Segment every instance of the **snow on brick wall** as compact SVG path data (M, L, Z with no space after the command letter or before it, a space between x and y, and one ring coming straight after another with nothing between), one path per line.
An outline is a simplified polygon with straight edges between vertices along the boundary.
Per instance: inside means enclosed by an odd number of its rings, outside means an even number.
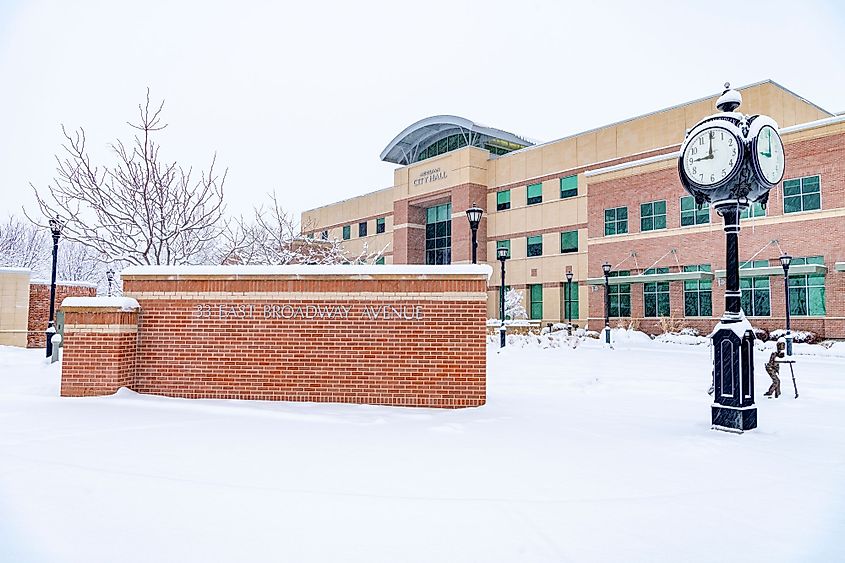
M451 408L483 405L486 400L486 272L437 276L405 273L368 280L359 276L289 276L269 274L255 278L151 275L124 276L124 295L136 298L140 306L136 335L128 322L96 321L98 313L88 308L84 314L68 311L64 362L71 362L76 383L65 382L67 368L63 374L63 390L90 390L95 395L118 384L124 372L115 367L103 376L106 384L95 393L99 336L92 332L81 334L71 328L71 321L89 329L92 323L107 325L112 332L102 360L115 364L122 354L135 356L127 386L137 392L187 398L224 398L358 403Z

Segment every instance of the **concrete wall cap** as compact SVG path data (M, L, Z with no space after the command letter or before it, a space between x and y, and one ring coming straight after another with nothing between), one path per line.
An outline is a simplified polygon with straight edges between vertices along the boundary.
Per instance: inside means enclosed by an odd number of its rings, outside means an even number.
M123 280L148 278L191 279L213 277L244 278L275 278L294 277L299 278L340 277L350 279L413 277L425 278L454 277L484 277L488 280L492 273L492 267L487 264L462 264L458 265L297 265L275 266L132 266L120 272Z
M127 312L131 312L140 308L137 300L129 297L66 297L61 304L61 308L66 309L112 309Z
M56 286L75 287L81 287L92 288L96 289L98 287L96 283L78 281L56 280ZM42 279L32 279L30 282L31 285L49 285L52 283L48 280Z

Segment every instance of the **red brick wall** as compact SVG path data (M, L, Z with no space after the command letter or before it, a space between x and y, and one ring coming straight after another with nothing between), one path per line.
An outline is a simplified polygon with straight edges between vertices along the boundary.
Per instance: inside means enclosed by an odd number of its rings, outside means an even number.
M113 394L121 387L132 387L134 382L137 333L137 312L125 312L112 308L64 308L65 316L64 349L62 367L61 396L92 396Z
M631 175L606 181L593 181L589 186L588 230L591 235L588 256L589 277L602 277L601 264L607 260L618 269L639 273L653 264L677 271L679 266L709 263L714 271L725 268L725 241L722 218L711 209L711 223L699 233L700 227L680 228L680 197L687 195L680 184L675 166L668 169L645 173L632 171ZM742 220L740 239L740 261L768 259L771 265L777 265L781 250L796 256L824 256L828 272L826 276L826 317L791 317L792 329L809 330L827 338L845 338L845 274L835 271L834 263L845 259L845 218L841 215L825 218L825 212L845 208L845 135L838 134L825 137L786 144L786 179L820 174L822 190L822 210L783 216L782 184L771 190L766 218L784 218L782 222L765 225L753 220ZM684 318L682 282L671 282L670 287L672 316L703 332L709 332L724 310L724 287L718 278L713 283L713 318ZM752 325L771 330L785 327L785 303L782 276L771 276L771 317L751 317ZM667 200L667 230L653 232L641 238L629 236L640 232L640 204L657 200ZM628 210L629 234L604 238L604 209L626 205ZM642 283L631 286L632 316L637 319L642 330L652 333L661 332L658 319L643 319ZM599 287L589 300L591 326L603 323L604 308L603 287ZM755 256L758 251L774 240L778 241Z
M45 332L48 326L49 310L50 284L32 283L30 287L29 314L27 348L42 348L46 346L46 339ZM96 287L56 284L56 312L65 297L78 296L96 296Z
M215 277L200 279L161 276L158 280L124 274L124 295L137 298L142 308L138 318L137 361L128 386L137 392L189 398L221 398L359 403L452 408L483 405L486 400L486 275L411 278L382 275L370 280L351 277ZM99 355L91 350L80 334L67 339L64 358L95 372ZM414 319L398 318L388 308L389 319L367 320L363 307L379 307L390 304ZM126 350L131 338L123 335L111 339L105 349L109 359ZM329 318L300 318L314 315L317 308L352 307L348 315ZM108 373L103 388L115 387L119 372ZM85 390L90 380L68 386ZM302 313L294 318L276 318L289 315L300 308ZM77 357L84 349L85 359Z

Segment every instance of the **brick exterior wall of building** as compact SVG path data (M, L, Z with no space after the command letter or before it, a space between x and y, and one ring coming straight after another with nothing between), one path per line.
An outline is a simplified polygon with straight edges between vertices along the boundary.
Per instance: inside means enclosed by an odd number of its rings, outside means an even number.
M630 174L603 181L597 176L590 184L590 202L588 210L589 248L589 277L603 277L601 266L606 260L617 270L627 270L636 275L651 266L668 267L674 273L687 265L710 264L713 271L725 269L725 238L722 218L711 208L709 224L687 227L680 227L680 198L687 195L679 183L676 160L672 159L662 169L643 172L632 169ZM845 246L838 241L845 240L845 134L835 134L785 144L786 179L818 175L821 179L821 210L783 214L783 183L771 190L766 216L741 221L740 243L740 263L750 260L768 260L770 266L778 266L781 250L795 257L823 256L827 270L825 278L825 317L791 316L792 330L807 330L827 338L845 338L845 274L835 271L835 263L845 261ZM710 331L724 310L724 279L715 278L712 293L713 317L684 317L683 281L670 282L670 311L674 319L705 334ZM753 325L768 330L785 327L785 300L782 274L769 277L771 316L749 318ZM667 229L640 233L640 204L666 199ZM653 334L662 332L659 318L644 318L643 284L631 285L631 316L640 329ZM628 235L604 236L604 209L622 206L628 207ZM592 292L589 304L591 326L603 324L604 311L603 286ZM610 325L614 326L620 321L612 320Z
M46 339L45 332L48 326L49 312L50 283L31 282L30 287L29 312L27 343L27 348L42 348L46 346ZM79 285L58 283L56 287L56 312L65 297L87 297L96 295L96 288L86 284Z
M384 266L373 266L367 275L165 275L123 273L124 295L138 300L140 307L132 373L126 386L138 392L188 398L218 398L363 403L370 404L452 408L484 405L486 398L486 272L486 267L476 267L479 273L458 275L385 273ZM97 372L98 352L81 343L95 342L72 332L65 345L65 363ZM103 353L113 362L113 354L132 339L128 332L110 337ZM103 388L112 388L120 370L106 373ZM88 389L89 382L69 384L68 389Z

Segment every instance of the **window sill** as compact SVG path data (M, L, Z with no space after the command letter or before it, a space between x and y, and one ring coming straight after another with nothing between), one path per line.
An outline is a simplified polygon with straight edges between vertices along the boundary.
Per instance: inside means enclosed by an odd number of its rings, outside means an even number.
M815 213L823 211L823 210L824 209L821 208L817 209L806 210L787 212L784 210L782 214L782 216L791 216L803 214L808 214Z

